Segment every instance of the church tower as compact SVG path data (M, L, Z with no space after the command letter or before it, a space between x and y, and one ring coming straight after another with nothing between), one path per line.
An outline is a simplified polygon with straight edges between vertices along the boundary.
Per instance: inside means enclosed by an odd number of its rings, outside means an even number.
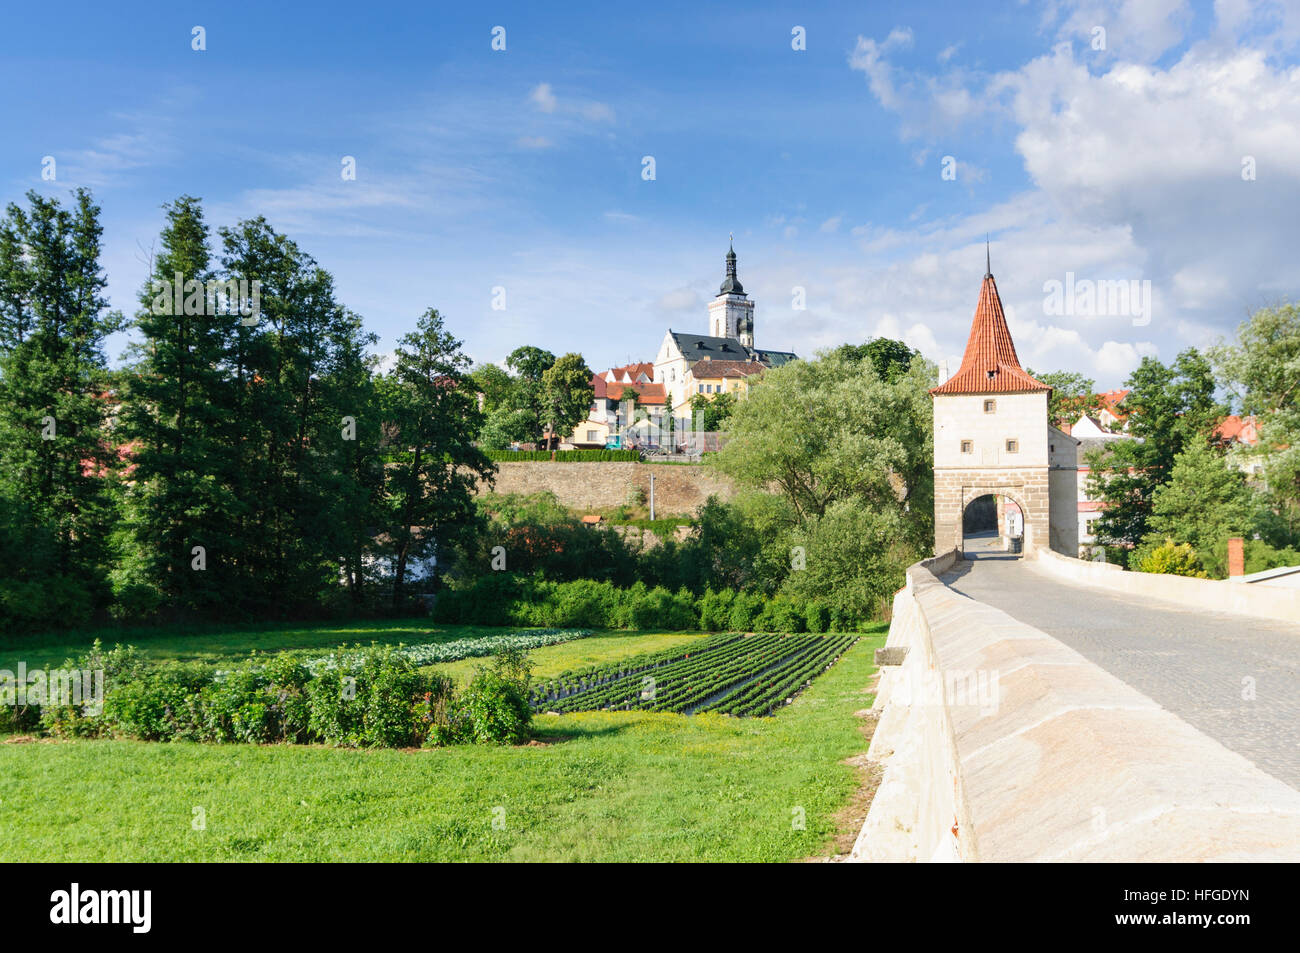
M726 274L719 293L709 305L710 336L736 339L746 346L754 347L753 309L755 304L749 300L737 276L737 257L732 246L726 257Z
M1048 398L1053 388L1028 375L1019 362L991 269L987 267L961 366L953 376L931 390L934 418L935 554L963 548L963 511L975 499L990 495L1012 501L1022 514L1024 553L1031 554L1036 546L1045 546L1070 556L1077 556L1077 441L1048 424Z

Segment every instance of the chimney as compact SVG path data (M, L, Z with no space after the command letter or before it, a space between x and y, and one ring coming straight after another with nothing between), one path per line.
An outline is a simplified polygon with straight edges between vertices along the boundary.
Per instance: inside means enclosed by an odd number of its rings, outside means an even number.
M1244 575L1244 553L1242 537L1230 537L1227 543L1227 559L1229 579L1241 579Z

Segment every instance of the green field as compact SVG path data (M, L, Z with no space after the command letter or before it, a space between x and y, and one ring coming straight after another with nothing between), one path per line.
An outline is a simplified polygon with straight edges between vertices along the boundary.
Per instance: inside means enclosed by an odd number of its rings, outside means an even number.
M832 668L774 718L744 719L635 712L590 712L536 717L534 744L514 748L466 747L404 751L117 741L0 740L0 859L13 860L649 860L784 861L828 854L860 825L862 772L844 762L865 752L864 722L854 713L869 706L874 647L884 643L884 624L858 641ZM260 630L132 640L159 657L220 658L258 647L322 647L346 641L428 641L428 622L340 628ZM699 635L608 633L531 652L539 676L683 644ZM436 627L435 638L465 638L464 627ZM474 662L438 666L463 676ZM194 830L195 809L202 809L206 829ZM6 657L33 657L10 649Z

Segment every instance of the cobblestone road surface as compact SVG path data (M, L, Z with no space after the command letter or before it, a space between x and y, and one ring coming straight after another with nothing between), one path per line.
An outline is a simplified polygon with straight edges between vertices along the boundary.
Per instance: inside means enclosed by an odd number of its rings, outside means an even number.
M1053 636L1272 775L1300 789L1300 626L1230 614L1183 609L1175 603L1147 601L1093 587L1066 583L1014 558L970 558L942 578L955 590L994 607Z

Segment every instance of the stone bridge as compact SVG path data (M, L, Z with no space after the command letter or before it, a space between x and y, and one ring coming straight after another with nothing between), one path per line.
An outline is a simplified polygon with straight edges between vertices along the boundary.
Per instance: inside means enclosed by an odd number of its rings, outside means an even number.
M897 595L884 660L902 663L883 666L876 705L881 715L869 755L884 765L884 776L852 856L856 860L1052 861L1221 861L1300 860L1300 591L1137 573L1039 551L1022 561L967 540L965 560L955 551L914 565Z

